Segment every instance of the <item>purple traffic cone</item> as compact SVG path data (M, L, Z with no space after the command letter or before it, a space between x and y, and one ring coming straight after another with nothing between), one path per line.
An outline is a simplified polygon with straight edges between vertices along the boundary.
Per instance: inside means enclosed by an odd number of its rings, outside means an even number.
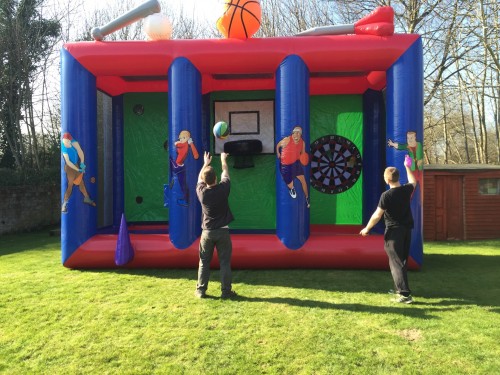
M115 264L118 266L122 266L128 263L133 260L134 256L134 250L130 240L126 220L124 214L122 215L119 232L117 242L115 253Z

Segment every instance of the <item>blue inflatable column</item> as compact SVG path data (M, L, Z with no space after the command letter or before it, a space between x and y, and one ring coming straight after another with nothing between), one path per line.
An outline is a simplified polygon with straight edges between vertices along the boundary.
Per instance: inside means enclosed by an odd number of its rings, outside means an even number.
M97 101L96 78L89 72L66 50L62 48L61 55L61 134L69 132L74 140L78 142L84 152L86 168L83 178L83 182L89 195L98 204L97 189L98 183L90 183L91 177L97 178L98 163L97 156ZM84 198L77 186L73 186L66 213L61 214L61 235L62 263L64 264L81 245L96 233L97 221L97 208L83 203ZM67 178L64 170L65 162L61 156L61 203L67 188Z
M295 55L289 55L280 65L276 74L276 124L275 143L279 142L286 137L290 137L295 126L303 127L302 137L306 146L306 152L309 152L310 137L309 132L310 128L309 79L309 70L301 58ZM277 159L276 170L276 186L277 214L276 233L281 242L288 248L293 250L301 248L309 237L310 230L309 225L310 214L305 199L305 195L299 181L295 177L294 184L297 195L295 199L289 194L289 190L281 175L280 168L280 161ZM308 191L310 190L310 165L303 168Z
M113 227L117 228L121 226L121 220L124 213L124 133L123 100L123 95L113 97L112 102L113 139L113 209Z
M179 249L185 249L191 245L201 233L201 209L196 196L195 188L199 172L203 163L203 151L202 146L207 143L203 140L202 121L202 107L201 76L199 72L188 59L181 57L173 61L168 73L169 140L170 177L173 184L168 193L169 209L169 233L172 244ZM183 165L176 165L172 169L172 165L176 160L178 155L175 143L179 138L181 131L189 131L193 142L199 153L199 158L195 159L190 147Z
M407 143L407 131L416 132L417 141L423 148L423 67L422 44L420 37L393 65L387 72L387 127L386 136L401 146ZM415 192L412 198L411 206L415 224L412 237L410 256L421 266L423 258L423 234L422 197L423 191L420 186L423 181L423 170L416 169L416 176L419 181ZM387 166L396 166L402 173L401 183L407 182L404 170L404 158L408 152L399 147L399 151L393 148L387 149L386 160Z
M364 121L363 128L363 219L363 225L367 224L373 212L376 208L381 194L385 189L385 183L383 179L383 172L385 168L385 151L386 147L385 132L386 123L385 106L383 95L381 91L367 90L363 96L363 117ZM375 227L373 231L377 233L383 233L384 227L383 223L379 222Z

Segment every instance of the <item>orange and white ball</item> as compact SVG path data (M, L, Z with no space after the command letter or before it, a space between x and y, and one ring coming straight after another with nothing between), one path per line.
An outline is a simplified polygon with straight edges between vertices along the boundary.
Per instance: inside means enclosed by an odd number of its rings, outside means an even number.
M229 38L246 39L252 37L257 32L260 27L261 23L262 10L261 9L260 0L226 0L224 6L224 12L217 22L217 28L225 38Z

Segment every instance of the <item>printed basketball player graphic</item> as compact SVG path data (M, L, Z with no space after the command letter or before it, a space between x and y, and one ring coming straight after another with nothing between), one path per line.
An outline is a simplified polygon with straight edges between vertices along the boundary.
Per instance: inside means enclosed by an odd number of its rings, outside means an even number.
M302 138L302 127L298 126L295 126L292 131L291 135L284 138L276 145L276 153L277 157L280 161L280 172L284 181L288 188L290 196L294 199L297 198L297 193L294 184L294 180L298 179L302 187L308 209L310 206L309 196L307 184L304 174L304 166L307 165L309 157L308 156L305 149L305 143Z
M195 160L199 158L199 154L192 139L189 131L184 130L179 133L179 139L174 144L177 153L177 157L175 161L170 157L171 175L171 180L170 187L173 188L176 180L177 180L182 193L182 197L176 200L178 205L187 206L189 203L189 190L186 181L186 169L185 162L190 150Z

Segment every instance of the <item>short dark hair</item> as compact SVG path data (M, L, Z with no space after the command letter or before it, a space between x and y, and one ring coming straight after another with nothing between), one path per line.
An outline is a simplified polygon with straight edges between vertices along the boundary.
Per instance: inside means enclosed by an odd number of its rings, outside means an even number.
M399 181L400 173L399 175L399 170L395 167L389 167L385 169L384 174L384 178L385 178L394 183Z
M202 178L204 182L208 185L213 185L216 181L216 175L214 170L211 166L207 166L203 171L202 174Z

